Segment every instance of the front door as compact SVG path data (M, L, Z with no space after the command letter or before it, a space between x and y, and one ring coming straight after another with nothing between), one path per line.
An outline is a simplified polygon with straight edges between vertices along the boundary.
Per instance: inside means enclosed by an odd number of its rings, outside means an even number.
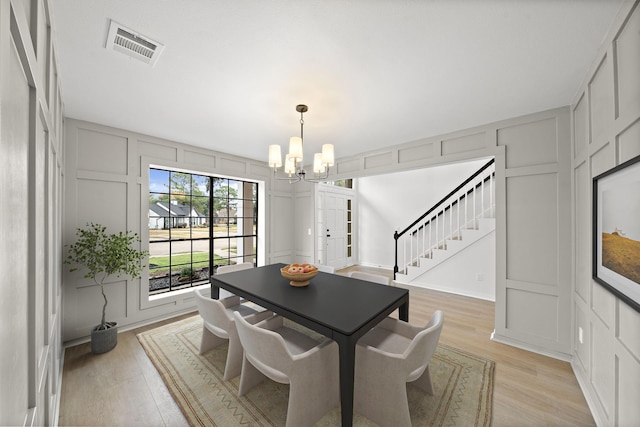
M346 223L347 215L347 196L342 194L328 193L325 194L325 211L324 218L326 218L325 228L326 240L326 264L338 268L344 268L347 264L347 255L346 251L347 243Z

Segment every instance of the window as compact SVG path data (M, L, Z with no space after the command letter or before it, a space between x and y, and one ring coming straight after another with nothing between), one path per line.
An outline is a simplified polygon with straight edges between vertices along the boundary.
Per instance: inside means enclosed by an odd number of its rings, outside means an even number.
M149 294L154 295L208 283L211 272L216 270L218 266L247 262L257 263L258 183L160 169L149 168L149 210L148 215L149 237Z

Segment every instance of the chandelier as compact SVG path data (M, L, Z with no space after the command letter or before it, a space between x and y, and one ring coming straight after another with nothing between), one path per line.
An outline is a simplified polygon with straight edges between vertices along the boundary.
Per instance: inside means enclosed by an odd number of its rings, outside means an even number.
M273 168L275 178L281 180L287 180L292 183L304 181L317 183L327 179L329 174L329 168L334 165L334 151L333 144L323 144L321 153L314 153L313 171L314 177L308 177L303 164L303 129L304 123L303 114L308 111L308 106L301 104L296 106L296 111L300 113L300 137L295 136L290 138L289 147L289 152L285 155L284 171L287 177L277 177L277 169L282 166L282 158L280 145L275 144L269 146L269 167Z

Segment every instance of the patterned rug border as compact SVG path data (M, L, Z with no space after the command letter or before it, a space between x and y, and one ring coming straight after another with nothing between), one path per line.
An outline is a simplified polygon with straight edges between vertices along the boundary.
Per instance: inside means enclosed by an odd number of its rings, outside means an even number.
M265 426L283 425L286 412L286 396L280 396L285 408L278 411L273 409L267 402L275 395L288 394L288 387L267 381L241 398L237 398L237 378L224 382L222 378L226 353L226 346L211 350L203 355L198 354L202 325L199 314L137 334L137 338L190 425L197 426ZM414 414L422 420L416 425L443 426L491 426L495 362L460 349L439 343L431 364L433 381L437 396L439 386L443 388L440 399L435 407L426 409L422 403L415 405L420 411L413 407L411 413L413 420ZM316 426L329 426L339 424L339 407L321 419ZM431 398L409 384L408 393L410 402L423 402ZM462 399L468 388L478 388L478 400L471 406L468 399ZM377 425L355 413L354 426L373 426ZM459 360L465 359L479 367L480 380L469 373L471 368ZM446 384L436 383L438 378L444 378ZM172 360L179 354L183 361ZM213 402L202 396L213 396ZM186 372L177 367L182 363ZM440 365L448 369L439 369ZM448 372L440 374L440 370Z

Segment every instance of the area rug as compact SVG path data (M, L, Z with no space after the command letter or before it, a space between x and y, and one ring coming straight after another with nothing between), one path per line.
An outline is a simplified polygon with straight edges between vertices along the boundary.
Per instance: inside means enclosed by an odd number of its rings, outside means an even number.
M202 355L198 354L202 330L202 319L197 315L136 335L148 356L157 369L188 422L193 426L285 426L289 387L267 380L242 397L237 396L239 377L228 381L222 380L227 348L225 344ZM409 383L408 394L412 426L490 426L491 417L494 362L448 346L439 345L429 366L435 391L432 397ZM337 408L325 415L316 426L340 426L340 412ZM376 424L356 413L354 417L354 426L375 426Z

